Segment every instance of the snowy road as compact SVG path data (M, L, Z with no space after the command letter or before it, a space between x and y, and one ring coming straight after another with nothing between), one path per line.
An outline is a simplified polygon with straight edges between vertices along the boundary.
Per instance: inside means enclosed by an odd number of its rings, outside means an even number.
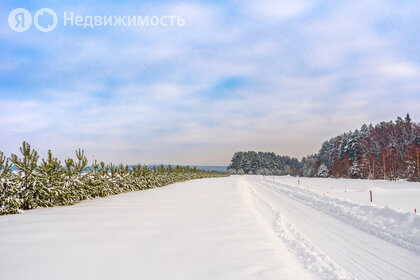
M420 279L419 217L409 213L399 213L392 210L360 205L332 198L303 189L253 176L232 176L228 178L205 179L179 183L162 188L124 194L80 203L74 206L32 210L20 215L0 216L0 279L231 279ZM372 223L372 215L379 218L380 223ZM396 215L401 218L394 222Z
M337 218L311 207L287 194L288 187L276 182L272 182L268 179L248 178L243 184L249 189L254 198L256 204L263 205L261 212L265 213L264 217L274 216L280 213L294 228L294 234L299 233L303 240L293 241L310 244L314 254L318 254L329 259L339 270L330 269L324 273L325 276L336 273L335 279L344 271L348 278L354 277L358 279L420 279L420 256L413 252L393 244L348 224ZM294 251L299 254L307 253L303 245ZM322 263L312 270L318 270ZM273 231L277 231L274 225ZM309 267L311 263L306 266Z

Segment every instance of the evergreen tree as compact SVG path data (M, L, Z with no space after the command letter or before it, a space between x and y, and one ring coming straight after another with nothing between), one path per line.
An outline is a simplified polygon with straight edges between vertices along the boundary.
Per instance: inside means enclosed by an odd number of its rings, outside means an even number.
M19 189L18 189L16 184L13 184L13 175L11 171L11 164L9 160L4 155L2 151L0 151L0 214L9 214L18 213L20 208L22 204L22 200L18 197L18 193Z
M49 206L52 204L44 199L49 196L49 189L40 182L40 178L36 171L39 157L38 153L34 150L31 147L28 143L24 141L20 150L22 157L20 158L14 154L11 155L11 160L13 164L18 170L18 176L14 178L16 185L18 185L20 190L19 195L20 198L23 199L23 209L30 209L35 208L38 206Z
M48 150L48 156L46 160L42 158L42 164L38 167L38 171L40 175L42 184L48 191L51 195L49 197L49 202L53 203L57 201L61 195L63 191L61 187L63 184L64 179L63 176L63 170L61 165L61 161L60 161L52 156L51 150Z

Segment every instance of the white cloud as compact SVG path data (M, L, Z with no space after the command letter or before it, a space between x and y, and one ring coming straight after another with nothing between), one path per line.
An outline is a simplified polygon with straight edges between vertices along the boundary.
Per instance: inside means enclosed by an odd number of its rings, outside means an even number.
M399 78L413 78L415 77L420 78L420 70L418 66L412 63L395 63L393 64L389 64L382 66L379 70L383 73L388 76Z
M292 1L282 0L251 0L245 2L241 1L240 4L246 5L247 13L253 17L257 17L263 20L280 20L289 19L300 15L308 10L313 6L315 1L307 0L296 0Z

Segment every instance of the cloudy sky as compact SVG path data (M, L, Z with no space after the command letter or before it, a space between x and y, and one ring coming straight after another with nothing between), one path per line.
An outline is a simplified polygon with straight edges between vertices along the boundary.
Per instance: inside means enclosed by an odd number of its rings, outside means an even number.
M94 157L109 162L227 165L236 150L261 150L299 157L316 152L324 140L367 123L393 119L410 111L414 120L420 121L420 1L378 1L374 0L336 1L297 0L201 1L2 1L0 12L0 149L7 154L15 153L23 140L28 140L43 156L48 148L61 158L73 155L75 149L80 147L86 150L90 160ZM105 16L152 16L175 15L185 19L185 26L112 27L85 28L63 24L63 12L84 16L94 15ZM9 13L16 8L25 8L33 14L44 6L53 9L58 15L58 25L52 32L42 33L33 26L27 31L19 33L10 29L7 20Z

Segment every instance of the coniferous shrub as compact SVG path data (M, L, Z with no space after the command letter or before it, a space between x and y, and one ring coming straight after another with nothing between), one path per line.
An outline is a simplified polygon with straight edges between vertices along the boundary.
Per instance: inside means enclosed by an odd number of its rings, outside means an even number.
M64 159L64 165L48 151L47 157L38 166L39 155L28 143L23 142L19 156L14 154L7 158L0 150L0 215L19 213L23 210L39 207L48 207L56 205L70 205L86 199L98 197L104 197L125 192L143 190L167 185L172 183L201 178L227 176L227 174L213 171L204 171L193 168L178 166L174 167L170 166L166 168L162 165L151 169L144 165L138 164L131 167L123 164L116 165L112 163L108 165L103 162L93 161L89 168L88 161L83 150L76 150L75 159L71 158ZM11 170L13 165L15 171Z

